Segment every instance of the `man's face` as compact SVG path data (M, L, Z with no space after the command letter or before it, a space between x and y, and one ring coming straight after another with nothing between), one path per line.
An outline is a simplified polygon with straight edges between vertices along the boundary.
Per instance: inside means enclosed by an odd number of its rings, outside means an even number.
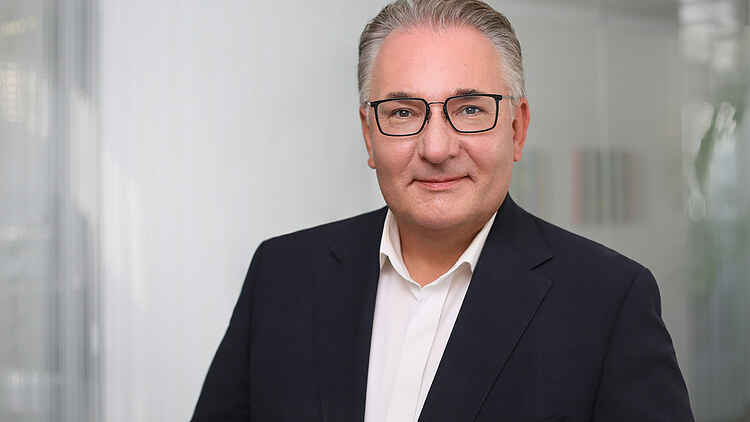
M415 136L393 137L379 133L372 107L359 108L362 128L369 156L368 163L375 170L384 199L395 216L401 229L430 230L458 229L479 230L500 206L508 191L514 161L520 160L529 120L528 103L523 98L516 107L513 119L510 99L502 99L499 104L499 114L496 127L488 132L465 134L456 132L442 115L442 104L431 105L431 118L422 131ZM425 28L393 32L385 40L374 62L369 100L373 101L398 96L419 97L429 101L444 101L447 97L467 92L509 95L501 68L501 59L490 40L475 29L454 27L437 31Z

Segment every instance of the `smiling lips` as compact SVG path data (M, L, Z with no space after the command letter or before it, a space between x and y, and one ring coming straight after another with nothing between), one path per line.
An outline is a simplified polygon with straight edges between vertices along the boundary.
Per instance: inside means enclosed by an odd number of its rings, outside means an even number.
M459 183L468 176L460 176L456 177L443 177L439 178L419 179L413 180L420 185L428 190L435 191L440 191L449 189Z

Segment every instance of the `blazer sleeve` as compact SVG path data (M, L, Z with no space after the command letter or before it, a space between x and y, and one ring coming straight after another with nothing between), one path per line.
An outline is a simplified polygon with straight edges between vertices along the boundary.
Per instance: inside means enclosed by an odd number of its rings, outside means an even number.
M678 366L671 339L661 317L660 297L655 279L647 269L642 268L635 276L621 305L612 333L598 391L593 421L672 421L685 422L694 421L689 402L687 389Z
M237 303L235 307L226 333L215 355L205 380L192 418L192 422L235 421L250 422L249 387L249 364L251 309L254 282L256 278L262 257L263 244L256 251L247 274Z

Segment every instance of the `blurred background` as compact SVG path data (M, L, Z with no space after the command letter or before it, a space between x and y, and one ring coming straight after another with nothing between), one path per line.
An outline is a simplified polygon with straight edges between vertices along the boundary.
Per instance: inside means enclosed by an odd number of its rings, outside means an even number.
M358 119L355 75L357 35L384 4L379 0L351 0L252 2L237 0L2 0L0 7L0 422L188 421L210 362L226 327L255 246L269 237L383 206L373 171L368 169ZM489 2L513 21L523 48L532 121L524 157L516 166L511 193L519 204L552 222L606 244L650 267L662 292L664 319L670 329L698 422L750 421L750 110L750 0L494 0Z

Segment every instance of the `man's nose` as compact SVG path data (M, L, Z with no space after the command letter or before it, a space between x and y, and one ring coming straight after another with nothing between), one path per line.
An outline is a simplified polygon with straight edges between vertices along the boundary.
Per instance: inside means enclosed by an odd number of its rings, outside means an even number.
M458 139L458 133L454 131L444 113L442 102L429 102L430 111L427 121L420 137L419 135L418 153L429 162L437 164L441 163L457 155L459 151L460 147Z

